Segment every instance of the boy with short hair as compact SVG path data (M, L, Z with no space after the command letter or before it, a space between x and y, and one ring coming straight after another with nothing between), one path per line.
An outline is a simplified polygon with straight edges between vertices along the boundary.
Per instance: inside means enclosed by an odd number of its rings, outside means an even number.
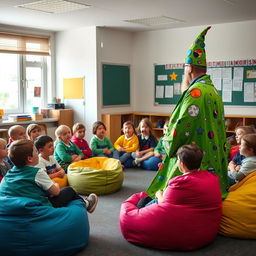
M9 139L7 146L8 149L9 147L13 141L19 140L22 139L26 139L26 131L24 127L20 125L13 125L15 126L11 126L8 131Z
M59 185L51 180L44 170L34 166L38 165L38 155L35 147L32 141L25 139L13 142L9 150L9 157L14 164L13 168L9 170L5 177L0 184L0 196L25 197L31 198L40 201L45 206L62 207L67 205L70 201L78 199L83 200L86 205L87 210L90 214L95 210L98 200L97 195L91 194L85 199L81 198L71 187L67 187L61 190L60 191Z
M37 137L35 141L35 146L39 153L39 162L37 166L38 167L43 169L47 172L48 176L52 179L57 177L62 178L65 176L65 172L58 163L56 159L55 160L53 156L54 150L54 145L53 140L50 136L42 135L38 137Z

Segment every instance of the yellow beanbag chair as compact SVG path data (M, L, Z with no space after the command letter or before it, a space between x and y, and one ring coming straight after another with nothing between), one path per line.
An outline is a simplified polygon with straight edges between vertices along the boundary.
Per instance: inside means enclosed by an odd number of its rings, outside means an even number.
M245 177L245 178L236 184L230 187L229 192L230 192L226 199L223 202L222 217L221 221L220 232L222 235L239 238L250 239L256 239L256 170L254 172Z
M53 181L59 184L60 188L64 188L64 187L68 186L68 180L66 174L64 177L60 178L58 177L52 178Z
M123 181L123 172L120 161L112 158L100 157L94 157L87 159L83 160L73 163L69 165L67 175L69 184L77 193L82 194L86 194L95 193L98 195L102 194L106 194L114 192L120 189L122 185Z

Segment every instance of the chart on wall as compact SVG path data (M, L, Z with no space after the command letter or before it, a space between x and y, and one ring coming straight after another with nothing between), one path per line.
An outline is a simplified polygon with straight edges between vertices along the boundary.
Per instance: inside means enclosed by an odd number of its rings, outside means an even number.
M233 105L256 106L256 59L250 59L248 60L220 61L207 62L207 74L211 76L212 81L214 85L219 91L222 96L224 105ZM155 104L176 104L181 96L181 84L184 71L184 64L166 64L164 65L155 65Z

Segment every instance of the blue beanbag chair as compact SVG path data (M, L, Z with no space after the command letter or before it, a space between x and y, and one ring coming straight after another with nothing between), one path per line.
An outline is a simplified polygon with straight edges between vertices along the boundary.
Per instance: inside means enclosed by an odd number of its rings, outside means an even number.
M42 205L39 201L32 199L21 197L0 197L0 245L1 255L10 256L16 255L23 256L41 256L45 255L58 256L63 256L72 255L87 245L89 236L89 226L87 212L83 203L78 200L70 202L67 207L57 208Z

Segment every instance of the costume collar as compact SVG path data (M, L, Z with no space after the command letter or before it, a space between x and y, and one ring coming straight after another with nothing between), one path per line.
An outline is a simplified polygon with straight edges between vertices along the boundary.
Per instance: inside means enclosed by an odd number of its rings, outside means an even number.
M149 139L149 135L145 136L141 133L141 139L145 139L148 140Z
M203 74L205 75L202 75L194 79L190 85L191 86L204 76L207 74Z

